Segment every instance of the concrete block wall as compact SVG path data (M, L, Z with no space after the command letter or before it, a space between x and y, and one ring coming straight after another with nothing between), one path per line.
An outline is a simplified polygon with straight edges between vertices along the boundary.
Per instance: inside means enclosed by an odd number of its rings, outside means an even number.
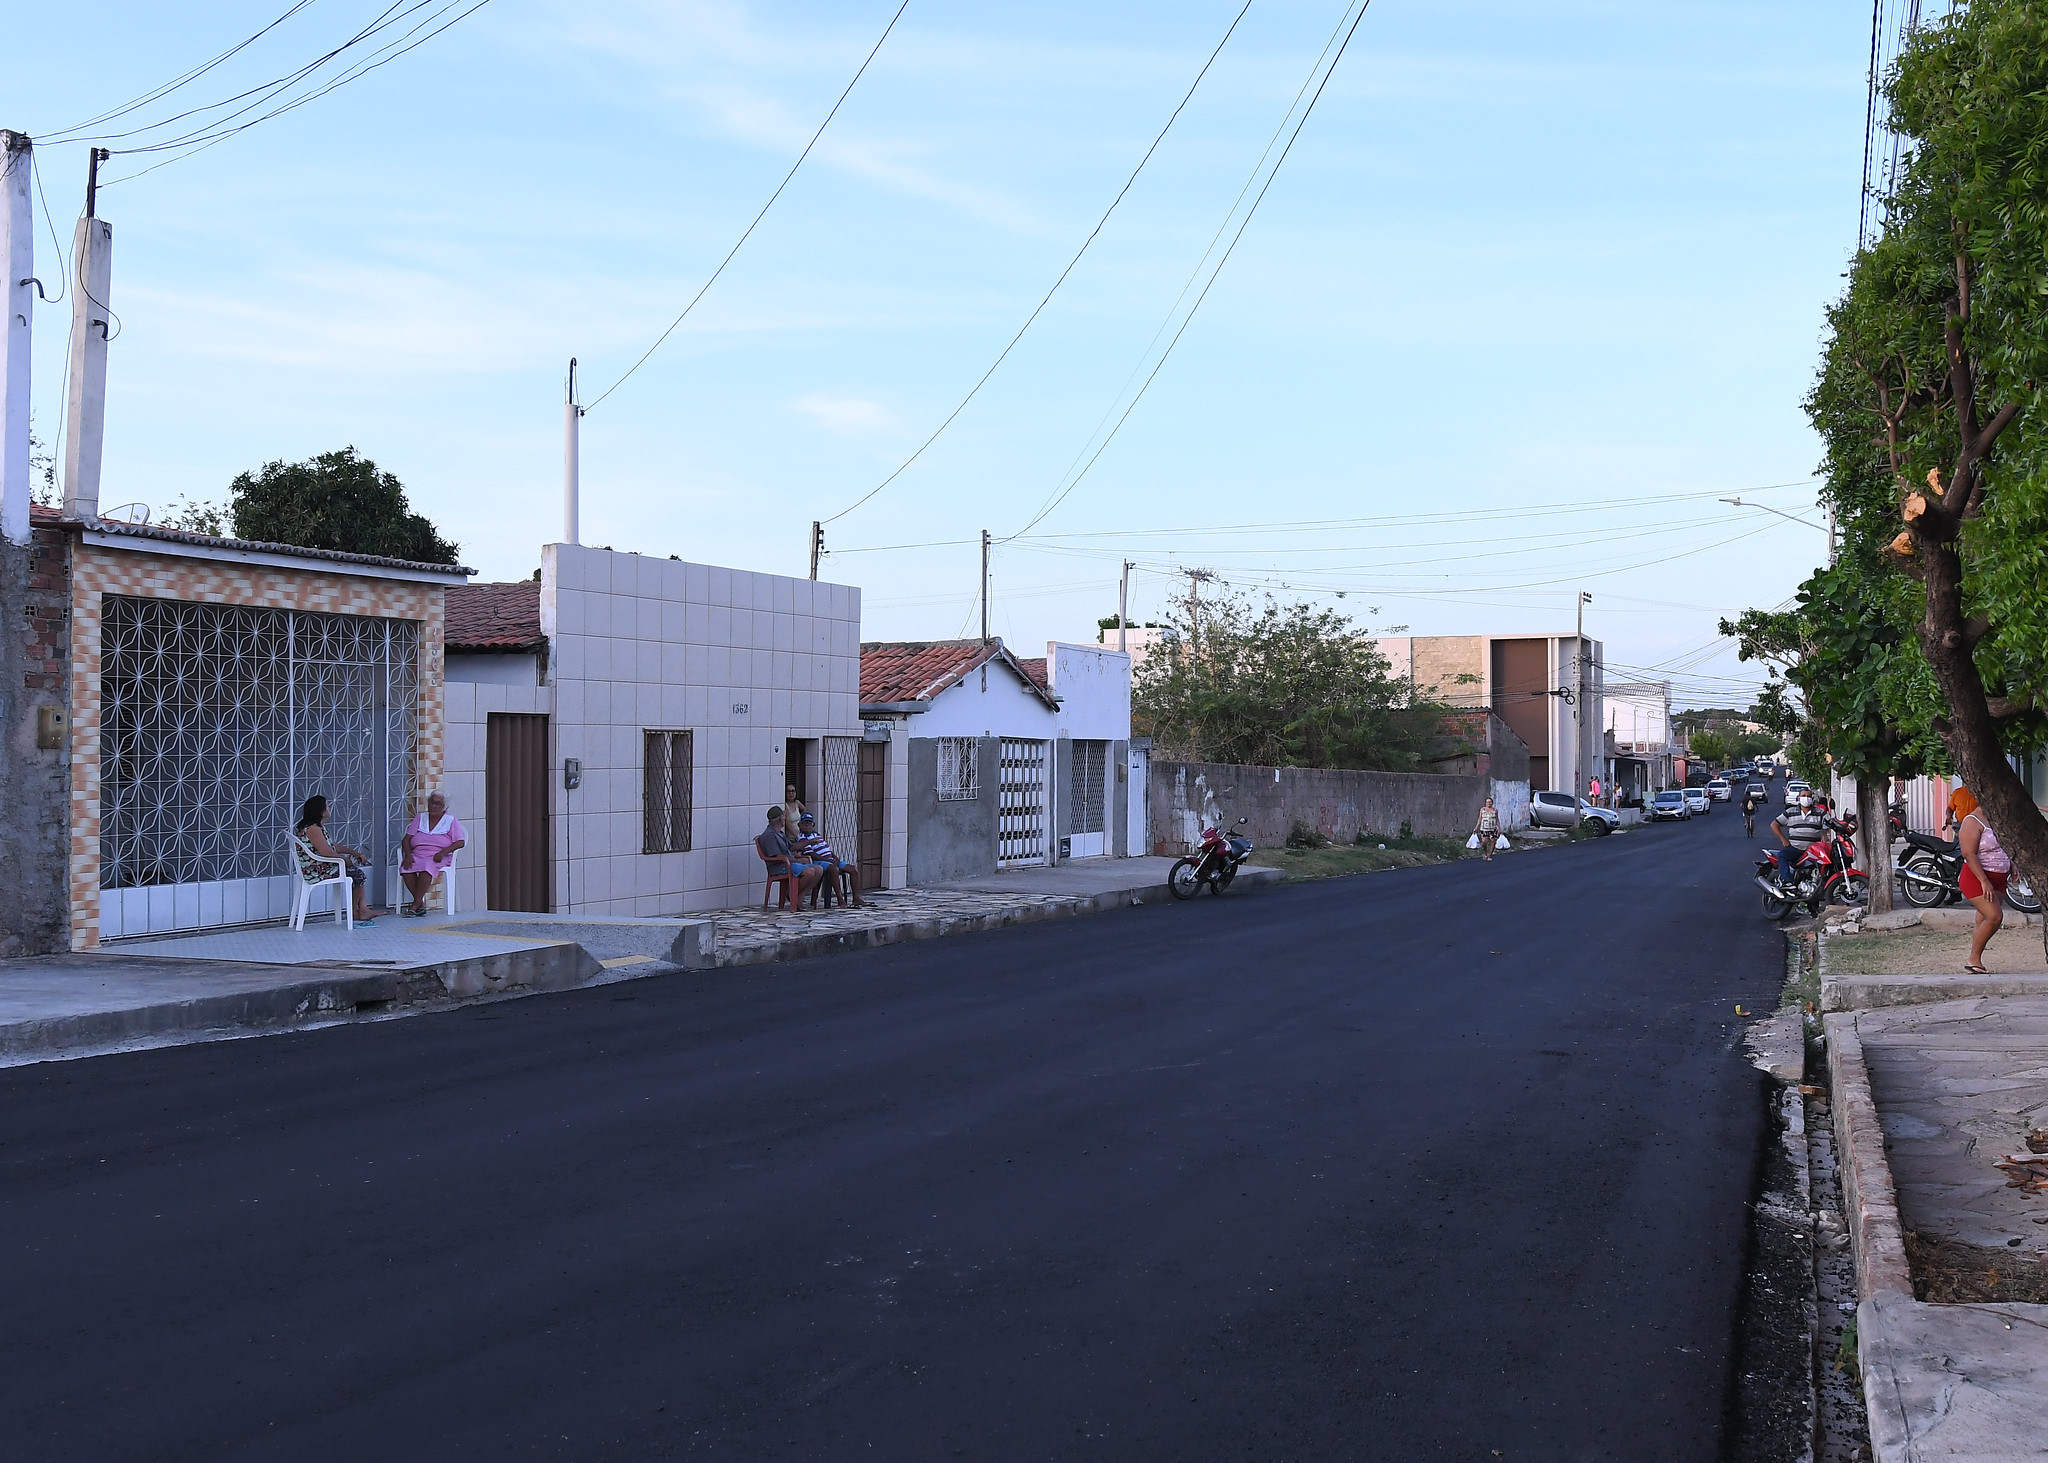
M583 787L569 793L553 778L554 904L562 912L649 917L759 902L763 879L750 841L763 828L765 808L783 800L786 740L862 735L858 706L860 590L853 587L579 546L549 545L543 550L541 618L550 646L555 769L571 756L583 762ZM694 753L692 848L688 853L643 854L643 730L691 730Z
M1248 816L1247 834L1262 848L1282 845L1298 818L1335 842L1351 842L1362 831L1380 834L1396 833L1405 819L1416 834L1463 836L1471 830L1483 801L1493 790L1488 776L1435 775L1346 770L1155 762L1149 773L1148 820L1152 854L1178 856L1199 842L1201 826Z
M35 527L28 546L0 542L0 694L0 874L0 958L50 952L68 944L67 914L68 826L68 730L58 748L37 746L37 725L43 707L66 708L69 676L68 557L65 534L52 527Z

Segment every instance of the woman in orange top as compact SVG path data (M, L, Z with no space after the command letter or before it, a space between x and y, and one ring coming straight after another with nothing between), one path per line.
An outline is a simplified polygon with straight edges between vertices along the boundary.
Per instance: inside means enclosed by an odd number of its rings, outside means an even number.
M1960 786L1950 795L1949 808L1958 825L1958 837L1964 862L1959 878L1961 893L1977 911L1970 956L1964 970L1977 974L1987 973L1982 963L1987 942L2003 926L2002 899L2010 876L2010 860L1984 816L1972 791Z

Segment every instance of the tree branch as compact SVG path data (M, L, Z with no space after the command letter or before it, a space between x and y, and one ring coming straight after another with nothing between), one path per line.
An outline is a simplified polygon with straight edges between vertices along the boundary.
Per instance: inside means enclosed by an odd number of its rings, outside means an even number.
M2012 697L1986 697L1987 710L1993 719L2008 719L2024 714L2036 706L2035 698L2030 693Z

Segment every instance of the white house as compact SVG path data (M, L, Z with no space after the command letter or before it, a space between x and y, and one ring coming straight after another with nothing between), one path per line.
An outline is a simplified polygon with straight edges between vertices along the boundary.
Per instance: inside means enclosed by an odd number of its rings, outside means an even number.
M1143 840L1143 754L1130 749L1130 657L1102 646L1049 643L1046 658L1017 659L1000 640L866 643L861 652L861 716L904 748L908 881L913 884L947 881L1007 867L1052 864L1072 859L1129 855Z
M902 885L905 869L901 770L892 779L887 742L865 740L859 708L858 588L582 546L551 544L535 580L454 588L448 606L446 795L469 833L457 891L464 907L657 917L759 902L765 880L751 841L792 784L842 855L859 863L867 887Z

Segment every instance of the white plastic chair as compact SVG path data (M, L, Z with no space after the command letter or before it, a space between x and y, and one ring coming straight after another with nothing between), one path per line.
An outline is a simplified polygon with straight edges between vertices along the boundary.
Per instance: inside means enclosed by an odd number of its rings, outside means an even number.
M456 883L454 876L459 851L452 854L436 875L436 882L442 884L445 894L445 913L451 916L458 914ZM401 901L409 900L410 896L401 879L397 882ZM432 884L427 892L431 893Z
M289 835L294 854L294 868L298 876L295 888L294 906L289 927L295 930L303 930L313 895L322 889L337 888L336 903L337 922L344 923L349 930L353 929L353 882L349 877L345 858L318 855L309 843L294 832ZM329 864L335 871L335 876L323 879L307 877L307 866Z

